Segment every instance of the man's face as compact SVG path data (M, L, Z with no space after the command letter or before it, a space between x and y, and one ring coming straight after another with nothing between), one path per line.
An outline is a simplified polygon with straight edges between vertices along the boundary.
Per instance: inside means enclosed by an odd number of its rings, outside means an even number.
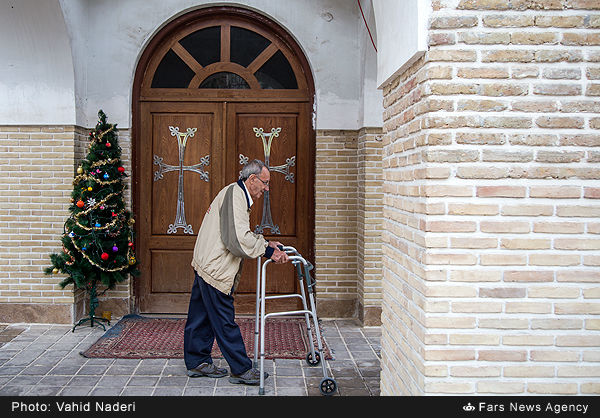
M263 194L265 190L269 191L269 187L270 175L269 170L265 167L263 167L261 173L257 175L255 174L250 175L247 182L247 187L252 199L259 199Z

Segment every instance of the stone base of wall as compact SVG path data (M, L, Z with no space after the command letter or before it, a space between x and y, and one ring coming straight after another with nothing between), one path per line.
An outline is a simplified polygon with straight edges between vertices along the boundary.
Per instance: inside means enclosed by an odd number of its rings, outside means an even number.
M29 303L7 303L5 304L0 304L0 323L41 323L68 324L72 323L73 312L73 305L65 304L51 304Z
M317 298L317 314L319 318L326 318L330 319L335 318L355 318L359 320L363 326L381 326L381 315L382 311L381 307L364 307L360 302L355 299L340 300L338 299L327 299Z
M317 298L317 314L319 318L357 318L357 303L356 299L335 299Z
M363 326L380 326L382 322L381 321L381 317L382 309L380 306L374 307L364 307L359 302L358 313L358 318L361 322Z
M131 313L130 304L130 299L122 299L112 298L100 302L96 312L98 316L102 316L103 312L109 312L112 318L120 318Z
M121 295L111 295L111 292L116 292L113 290L109 290L104 297L99 297L99 304L95 310L95 316L102 317L105 312L110 314L110 318L120 318L131 313L132 313L132 299L122 292ZM81 289L75 292L74 314L74 318L76 322L89 315L89 295Z

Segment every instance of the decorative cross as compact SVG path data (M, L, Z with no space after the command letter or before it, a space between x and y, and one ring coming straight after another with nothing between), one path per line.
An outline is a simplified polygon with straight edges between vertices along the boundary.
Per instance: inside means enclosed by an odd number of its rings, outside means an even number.
M290 172L290 167L295 166L295 156L286 159L286 164L275 166L270 166L271 145L273 138L279 137L279 133L281 132L281 128L272 128L270 133L265 133L263 129L254 127L253 130L256 136L261 138L263 144L264 154L264 161L269 171L281 173L285 175L285 180L294 183L294 174ZM255 233L262 233L265 228L269 228L272 234L281 234L279 226L275 225L272 219L270 204L270 191L265 191L264 195L262 217L261 224L256 226ZM248 164L249 158L240 153L238 162L242 165Z
M178 141L179 159L179 165L176 166L163 163L163 158L154 154L154 165L158 165L158 169L154 174L154 182L163 178L163 174L172 171L179 171L178 184L177 213L174 223L169 225L167 232L169 234L177 233L177 228L183 228L185 234L194 234L191 224L186 223L184 204L184 171L190 171L198 173L203 181L209 182L209 173L202 168L210 164L210 155L201 158L200 163L189 166L184 165L184 156L188 138L193 138L198 128L188 128L186 133L179 132L179 127L168 126L172 136L176 136Z

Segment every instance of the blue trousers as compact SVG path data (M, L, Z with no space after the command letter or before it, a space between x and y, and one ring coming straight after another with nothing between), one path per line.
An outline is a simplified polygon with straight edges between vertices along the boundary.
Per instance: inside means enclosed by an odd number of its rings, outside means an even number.
M238 376L252 367L252 362L248 357L239 327L235 322L234 298L219 291L205 282L196 272L192 289L187 319L184 332L184 359L187 369L192 369L203 363L212 363L211 351L215 338L224 357L229 364L231 373Z

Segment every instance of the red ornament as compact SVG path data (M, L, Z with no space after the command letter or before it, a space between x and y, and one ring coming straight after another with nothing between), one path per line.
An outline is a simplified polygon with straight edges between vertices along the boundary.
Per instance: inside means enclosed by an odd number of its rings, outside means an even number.
M106 142L105 146L108 148L110 148L112 146L110 142Z
M76 204L78 206L76 207L83 208L85 204L84 203L82 200L78 200Z
M105 261L108 260L109 256L106 252L103 252L101 255L101 259Z
M118 168L119 173L124 173L125 170L124 167L121 166L119 167Z

